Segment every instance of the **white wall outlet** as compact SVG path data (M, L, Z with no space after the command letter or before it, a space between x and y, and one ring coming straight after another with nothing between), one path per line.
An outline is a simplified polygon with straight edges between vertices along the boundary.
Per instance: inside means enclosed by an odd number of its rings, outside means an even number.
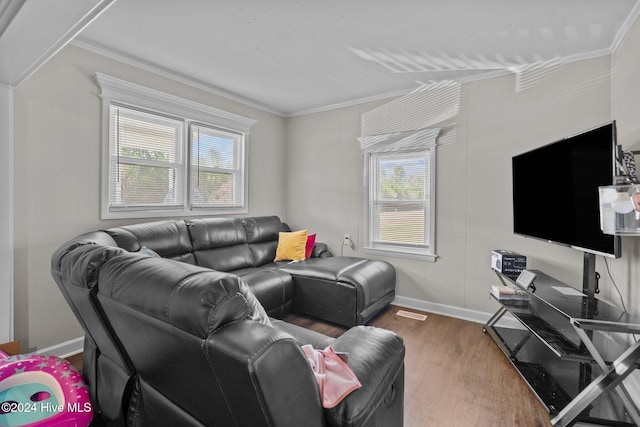
M351 249L353 249L353 243L351 239L351 235L349 234L344 234L343 245L343 247L346 246L350 248Z

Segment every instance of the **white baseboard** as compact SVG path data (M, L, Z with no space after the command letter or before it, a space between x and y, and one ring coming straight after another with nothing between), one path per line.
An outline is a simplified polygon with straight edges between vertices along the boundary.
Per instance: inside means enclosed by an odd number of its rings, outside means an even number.
M84 336L82 336L53 346L38 350L34 354L53 356L64 358L83 352Z
M485 324L493 314L485 312L458 307L449 305L431 302L408 297L396 296L393 302L394 305L428 312L473 322L481 324ZM515 329L523 329L522 323L511 317L506 315L500 319L497 326Z

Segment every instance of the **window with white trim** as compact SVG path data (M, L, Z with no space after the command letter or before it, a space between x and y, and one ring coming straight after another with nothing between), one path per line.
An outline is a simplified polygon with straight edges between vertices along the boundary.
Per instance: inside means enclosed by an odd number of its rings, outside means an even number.
M243 153L244 147L242 134L199 124L191 124L191 207L196 208L205 208L225 206L242 206L244 198L244 180Z
M366 137L360 138L365 158L365 173L367 226L365 252L386 255L435 260L435 241L434 237L435 217L435 182L435 138L438 131L428 130L428 132L414 133L410 135L398 134L381 137Z
M247 213L247 142L249 128L256 122L250 119L110 77L99 74L95 76L102 89L104 126L103 141L102 218L131 218L194 215L222 213Z
M184 121L116 104L111 104L109 114L109 157L108 161L109 179L109 210L113 212L130 210L181 209L183 204L185 190L184 181Z

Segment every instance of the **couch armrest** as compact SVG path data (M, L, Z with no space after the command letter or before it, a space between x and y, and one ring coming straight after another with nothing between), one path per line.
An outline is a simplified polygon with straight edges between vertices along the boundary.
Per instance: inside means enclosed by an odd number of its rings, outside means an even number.
M311 258L321 258L332 257L333 255L326 244L321 242L316 242L312 251ZM290 226L286 223L282 222L282 231L288 232L292 231L291 230Z
M368 425L371 421L371 416L375 414L377 425L402 425L403 415L404 363L405 347L401 337L390 331L369 326L357 326L348 330L330 346L337 352L345 352L349 354L347 363L362 383L362 387L350 394L334 408L325 410L326 414L327 426L357 426Z
M321 242L317 242L314 246L312 253L311 258L323 258L332 257L333 255L331 251L329 249L327 244Z
M212 370L224 395L228 406L235 415L237 425L250 426L264 425L263 420L258 414L263 413L268 425L287 427L310 426L323 426L323 412L318 387L309 363L300 346L292 336L269 326L248 320L228 324L209 337L204 347Z

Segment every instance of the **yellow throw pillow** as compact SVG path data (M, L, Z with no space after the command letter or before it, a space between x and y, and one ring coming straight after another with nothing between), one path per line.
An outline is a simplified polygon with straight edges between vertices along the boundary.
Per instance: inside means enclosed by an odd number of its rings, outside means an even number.
M306 229L301 231L291 232L280 232L279 235L278 244L274 261L298 261L305 260L305 252L308 232Z

